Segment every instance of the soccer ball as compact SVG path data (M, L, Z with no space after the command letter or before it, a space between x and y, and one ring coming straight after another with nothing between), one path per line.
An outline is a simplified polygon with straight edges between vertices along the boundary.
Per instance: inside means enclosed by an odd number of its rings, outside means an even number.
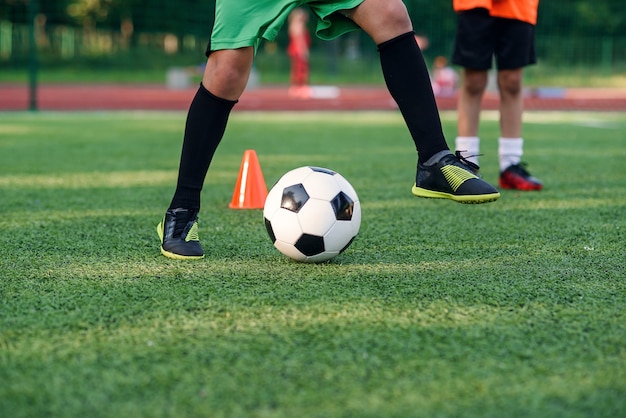
M263 214L266 228L272 242L277 249L285 255L295 260L303 262L320 262L328 260L343 252L352 242L359 230L361 221L361 211L359 199L354 189L348 181L337 172L325 168L305 166L289 171L281 177L268 193L264 206Z

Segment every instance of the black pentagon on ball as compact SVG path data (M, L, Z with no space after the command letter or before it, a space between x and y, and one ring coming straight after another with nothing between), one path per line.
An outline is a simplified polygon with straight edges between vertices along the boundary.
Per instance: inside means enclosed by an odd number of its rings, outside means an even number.
M308 200L309 196L302 184L297 184L284 188L282 196L281 204L281 208L297 213Z
M273 244L274 242L275 244L276 238L272 228L271 223L267 218L264 218L264 221L267 232Z
M310 166L309 168L313 171L315 172L326 173L324 174L335 175L336 173L336 172L326 168Z
M323 253L325 250L324 241L323 237L307 234L303 234L297 241L294 245L300 252L306 256L312 256Z
M330 201L333 208L337 220L343 220L348 221L352 219L352 215L354 210L354 203L352 199L342 191Z

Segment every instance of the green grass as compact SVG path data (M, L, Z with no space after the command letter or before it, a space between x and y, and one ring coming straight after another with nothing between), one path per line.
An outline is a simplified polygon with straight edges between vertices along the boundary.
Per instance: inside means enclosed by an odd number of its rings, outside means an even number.
M614 417L626 414L626 191L626 120L618 113L527 113L525 157L531 171L546 183L541 193L503 192L499 202L477 206L414 198L410 194L415 162L413 146L397 113L234 113L205 185L200 230L208 257L200 262L177 262L160 256L155 226L169 202L175 183L184 113L0 113L0 383L0 417L22 417ZM360 234L348 250L328 264L310 265L290 261L273 248L265 232L260 211L228 209L244 149L256 149L268 187L289 169L308 164L334 168L351 181L362 200L363 220ZM481 126L483 141L482 174L491 183L497 180L497 115L487 112ZM447 137L454 137L454 113L442 115Z

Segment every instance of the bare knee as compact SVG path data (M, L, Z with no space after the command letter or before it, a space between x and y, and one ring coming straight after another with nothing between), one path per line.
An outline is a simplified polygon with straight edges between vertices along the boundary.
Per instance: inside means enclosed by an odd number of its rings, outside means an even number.
M367 33L371 36L375 43L379 44L402 34L412 31L413 27L405 5L401 0L366 0L354 9L346 11L345 15L351 19Z
M230 100L237 100L243 92L247 83L251 70L254 53L252 47L232 50L224 50L214 51L209 57L203 77L203 84L207 90L219 97Z
M512 96L516 96L520 94L522 89L522 70L502 70L498 72L498 87L501 93L507 95Z
M402 1L388 1L386 2L382 2L382 7L380 11L380 19L383 20L382 24L392 28L398 28L398 31L402 34L412 30L412 25L406 7Z
M486 88L488 79L488 75L487 71L480 71L476 70L466 69L463 74L463 88L466 94L470 96L481 96L484 92Z

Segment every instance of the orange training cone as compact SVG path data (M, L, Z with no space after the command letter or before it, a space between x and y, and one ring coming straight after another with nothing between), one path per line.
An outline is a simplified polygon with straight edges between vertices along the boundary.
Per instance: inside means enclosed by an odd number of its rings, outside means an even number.
M236 186L229 207L235 209L263 209L268 192L255 150L246 150L243 157Z

